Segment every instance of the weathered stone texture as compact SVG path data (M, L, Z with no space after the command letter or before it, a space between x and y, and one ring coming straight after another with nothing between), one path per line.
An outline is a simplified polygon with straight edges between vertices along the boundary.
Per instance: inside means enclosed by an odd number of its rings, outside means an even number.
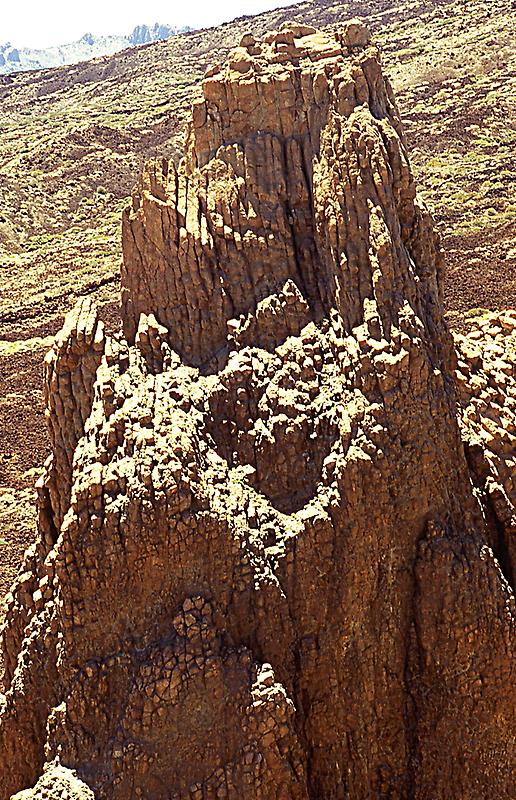
M514 318L506 314L455 346L444 321L440 285L441 257L432 221L417 197L393 96L366 30L355 21L335 35L289 26L259 42L248 34L223 67L212 68L204 82L204 97L194 108L184 156L179 166L151 163L124 218L123 337L106 337L93 309L85 302L72 312L47 361L46 395L53 454L39 488L40 538L10 596L2 641L5 665L3 706L0 711L0 799L40 782L23 798L58 797L47 781L77 783L63 795L104 800L345 800L481 800L511 800L515 795L514 529L516 388L513 355L504 351L506 338L514 343Z
M516 311L492 314L478 320L468 337L456 336L457 351L459 359L457 372L462 413L460 421L468 461L475 484L484 497L489 531L489 542L510 584L516 586L516 330Z

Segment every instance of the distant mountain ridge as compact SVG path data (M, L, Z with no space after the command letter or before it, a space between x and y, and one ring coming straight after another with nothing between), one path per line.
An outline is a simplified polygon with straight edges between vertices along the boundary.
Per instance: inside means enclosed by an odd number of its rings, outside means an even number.
M192 30L188 27L177 28L164 24L156 23L150 26L144 24L136 26L129 35L111 36L96 36L91 33L86 33L82 38L75 42L43 49L19 48L10 43L0 44L0 74L9 74L17 72L50 68L66 65L70 65L102 56L110 55L130 47L167 39L174 35Z

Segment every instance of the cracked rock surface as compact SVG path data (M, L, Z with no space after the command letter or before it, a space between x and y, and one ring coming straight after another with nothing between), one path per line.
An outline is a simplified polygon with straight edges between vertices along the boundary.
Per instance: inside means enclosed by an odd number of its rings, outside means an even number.
M70 797L103 800L366 800L373 798L424 800L513 800L515 793L515 468L516 390L514 375L516 317L506 314L483 323L471 336L453 341L443 318L440 249L431 218L417 197L394 99L366 28L353 20L335 34L290 24L258 41L249 33L223 66L209 70L192 112L183 161L150 163L123 221L122 335L107 336L91 302L80 301L46 359L46 399L52 455L38 484L39 535L9 596L1 641L4 669L0 711L0 800Z

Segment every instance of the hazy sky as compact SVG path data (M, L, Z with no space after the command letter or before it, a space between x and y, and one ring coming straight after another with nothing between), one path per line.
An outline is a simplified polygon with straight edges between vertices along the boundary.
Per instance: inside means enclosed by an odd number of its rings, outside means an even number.
M14 45L21 47L45 47L72 42L88 32L95 34L127 34L138 24L168 23L173 26L205 27L218 24L245 14L252 14L289 4L295 0L218 0L186 0L182 2L158 0L81 0L74 2L67 0L0 0L0 44L10 41Z

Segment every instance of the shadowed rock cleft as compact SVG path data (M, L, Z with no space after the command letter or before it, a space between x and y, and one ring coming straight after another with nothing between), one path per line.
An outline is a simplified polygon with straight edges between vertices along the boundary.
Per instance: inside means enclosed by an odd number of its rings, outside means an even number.
M46 359L45 393L52 453L38 486L39 535L9 596L1 641L4 669L0 711L0 800L71 797L101 800L369 800L469 800L514 798L515 745L514 576L515 563L516 317L510 313L484 319L472 336L452 339L443 317L440 249L432 220L417 196L394 99L367 30L355 19L334 34L289 24L259 40L248 33L223 66L209 70L193 110L181 163L153 162L147 168L123 220L122 335L108 337L90 301L80 301Z

